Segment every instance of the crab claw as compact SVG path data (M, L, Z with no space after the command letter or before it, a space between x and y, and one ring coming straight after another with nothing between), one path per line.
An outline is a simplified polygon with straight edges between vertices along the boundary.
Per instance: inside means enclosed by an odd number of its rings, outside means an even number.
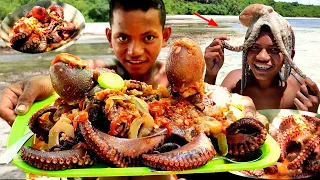
M51 63L50 72L49 70L51 80L53 87L59 96L63 98L68 104L72 105L76 104L80 102L80 100L84 99L87 92L88 92L92 89L94 85L93 72L88 69L88 66L85 61L80 59L80 58L70 54L66 53L59 53Z

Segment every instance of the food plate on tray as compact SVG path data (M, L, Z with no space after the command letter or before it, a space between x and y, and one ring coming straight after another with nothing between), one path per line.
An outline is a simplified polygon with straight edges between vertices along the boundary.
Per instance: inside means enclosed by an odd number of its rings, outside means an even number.
M266 167L275 163L279 157L280 151L279 147L274 139L268 134L266 141L261 147L262 155L259 159L253 162L244 162L234 163L221 159L215 159L210 161L205 165L198 168L189 170L181 171L156 171L148 167L139 167L117 168L111 168L104 164L99 164L92 166L89 168L76 169L72 169L56 171L50 171L39 169L29 165L20 158L21 151L18 153L12 161L12 163L21 169L29 173L45 176L54 177L90 177L113 176L129 176L152 175L182 174L201 173L227 172L228 171L238 171L246 169L253 169L262 168ZM21 138L28 129L27 123L30 117L38 110L48 105L52 104L57 97L57 95L54 95L44 100L34 103L30 110L26 115L22 116L18 116L13 126L8 139L7 147L8 147ZM27 146L31 145L32 141L32 137L25 145Z
M30 3L17 8L5 17L1 23L0 30L0 36L6 45L18 51L25 53L41 53L53 51L59 51L71 45L80 38L85 28L85 20L81 12L74 7L66 3L51 1L39 1L37 2Z
M296 117L300 117L305 115L308 116L313 117L320 118L320 114L315 113L306 111L287 109L267 109L265 110L259 110L259 112L268 118L270 125L269 133L273 133L278 130L280 125L284 118L291 116ZM298 177L290 177L290 175L286 174L282 175L266 173L268 172L266 170L264 175L260 172L256 174L261 174L261 176L256 176L248 174L248 172L236 171L231 171L230 173L240 176L248 178L259 179L298 179L309 178L317 176L318 178L319 174L319 173L310 174L306 173L300 173ZM292 122L290 121L289 120L286 126ZM306 132L305 130L303 134L307 133ZM306 164L311 164L309 163L303 163ZM276 135L272 134L270 134L274 136ZM255 171L259 171L258 169ZM301 165L300 167L297 168L301 168Z

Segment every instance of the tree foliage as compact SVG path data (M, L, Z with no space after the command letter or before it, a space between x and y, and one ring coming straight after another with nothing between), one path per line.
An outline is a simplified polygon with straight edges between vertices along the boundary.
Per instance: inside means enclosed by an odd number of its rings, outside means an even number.
M244 8L250 4L259 3L272 6L275 10L283 16L288 17L320 17L320 6L305 5L299 4L296 2L291 3L281 2L276 2L273 0L163 0L166 6L167 14L192 14L193 12L197 12L203 15L239 15ZM107 22L109 19L109 0L64 0L61 1L69 4L77 8L84 15L86 22ZM0 19L3 19L11 12L16 8L28 3L32 2L36 2L38 0L1 0L0 3L1 10L0 13Z

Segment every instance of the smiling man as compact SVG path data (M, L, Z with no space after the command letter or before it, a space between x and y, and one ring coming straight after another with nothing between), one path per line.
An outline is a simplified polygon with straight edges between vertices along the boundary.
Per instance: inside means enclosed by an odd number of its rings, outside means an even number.
M221 85L226 87L230 92L237 93L251 97L255 104L257 109L296 109L315 112L318 110L320 93L316 84L308 78L304 79L292 70L289 61L288 57L294 58L295 53L294 49L295 43L295 39L293 31L288 21L283 17L274 11L272 7L259 4L253 4L244 9L239 18L241 23L248 27L244 42L250 41L250 46L243 51L242 61L243 63L242 69L237 69L232 71L226 76ZM206 81L215 85L215 80L218 73L224 62L224 47L221 41L229 39L224 36L219 36L214 39L210 45L206 48L205 57L207 66L206 77Z
M113 69L125 79L132 79L142 81L152 85L155 87L160 84L164 86L168 85L164 69L164 62L156 61L162 47L165 47L171 33L171 27L165 27L166 14L163 2L159 0L147 1L149 2L139 1L110 1L110 29L106 28L106 35L111 47L115 54L119 63L115 66L107 68Z

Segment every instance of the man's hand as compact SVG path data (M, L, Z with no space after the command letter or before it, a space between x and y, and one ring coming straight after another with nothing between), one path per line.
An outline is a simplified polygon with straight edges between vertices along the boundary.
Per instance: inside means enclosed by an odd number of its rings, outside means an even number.
M37 76L33 77L28 80L18 82L9 86L3 90L0 96L0 117L6 121L11 127L17 114L22 115L28 112L31 106L35 100L41 100L46 98L51 95L54 91L52 86L51 81L49 76L44 76L40 75L42 76Z
M219 36L215 38L208 47L206 47L205 51L204 56L206 63L206 73L205 80L206 82L211 84L215 84L216 78L217 75L224 62L224 48L221 42L221 40L227 40L229 39L225 36Z
M319 105L320 94L319 89L316 83L311 80L312 79L306 78L305 83L306 84L301 85L300 89L301 90L297 92L297 95L295 99L294 98L294 103L299 111L300 110L301 110L313 112L317 113L317 112Z

